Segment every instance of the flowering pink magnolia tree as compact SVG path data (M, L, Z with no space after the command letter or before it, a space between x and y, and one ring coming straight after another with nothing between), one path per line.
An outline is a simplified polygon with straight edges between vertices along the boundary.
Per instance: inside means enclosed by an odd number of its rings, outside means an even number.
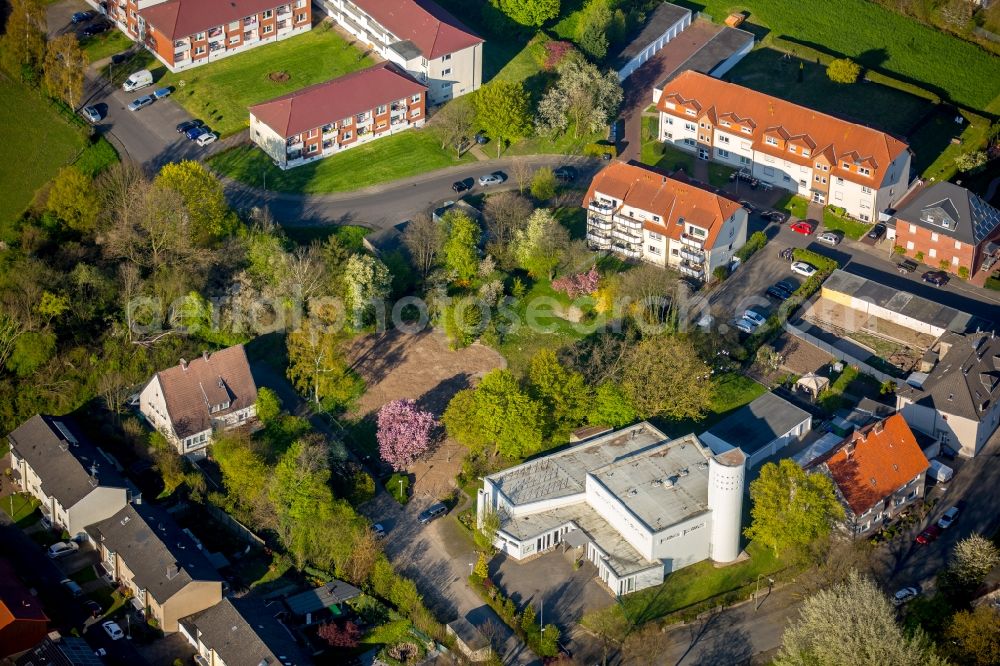
M590 295L596 291L600 280L600 275L596 267L592 267L589 271L556 279L552 283L553 289L564 292L571 298L576 298L583 295Z
M381 458L398 472L405 469L427 451L431 443L431 436L437 422L432 413L419 409L414 400L401 399L387 403L380 408L377 417L377 438Z

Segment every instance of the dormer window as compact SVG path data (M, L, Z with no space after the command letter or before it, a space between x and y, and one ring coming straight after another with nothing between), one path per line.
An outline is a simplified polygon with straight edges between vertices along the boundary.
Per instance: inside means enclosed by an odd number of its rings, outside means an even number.
M229 408L231 403L228 401L215 405L213 405L211 409L211 413L216 413L224 410Z
M665 102L665 107L669 110L674 110L676 109L676 105L672 102L667 101L669 102Z
M792 145L791 144L788 148L788 149L791 153L795 153L798 151L797 150L796 146Z
M806 157L810 156L810 151L807 149L802 149L802 155Z
M685 113L690 116L694 116L696 115L696 111L693 109L685 109Z
M863 167L858 166L858 171L861 175L868 176L871 174L870 169Z
M849 162L844 161L843 163L842 161L842 168L849 170L851 166Z
M751 134L752 132L751 128L747 126L741 126L741 131L747 134Z
M768 136L767 138L766 136L765 142L769 145L773 146L777 146L778 142L776 138Z
M728 121L724 120L723 119L720 123L721 126L726 127L730 127L730 123Z

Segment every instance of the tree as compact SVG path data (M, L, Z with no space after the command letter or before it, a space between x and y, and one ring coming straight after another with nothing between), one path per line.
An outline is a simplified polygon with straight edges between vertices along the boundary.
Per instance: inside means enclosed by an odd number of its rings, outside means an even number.
M549 209L538 209L529 217L526 229L516 232L513 245L514 255L522 267L535 278L552 278L556 268L560 263L569 244L569 232L555 218Z
M989 604L983 603L971 611L960 611L954 615L945 633L946 638L954 645L955 659L956 663L967 664L974 666L988 666L1000 663L1000 612Z
M640 417L645 418L656 416L677 420L699 418L707 408L714 394L714 388L710 380L711 370L698 356L691 342L686 338L661 334L644 339L630 351L623 373L621 389Z
M565 131L569 124L573 125L574 137L579 137L581 129L591 132L598 132L607 125L616 114L623 100L623 90L616 73L610 69L603 73L596 67L577 54L564 59L558 69L559 76L555 85L547 91L539 104L536 125L540 133L557 134Z
M263 526L272 524L273 510L267 496L267 489L271 471L262 451L249 438L232 435L226 435L213 441L211 450L212 458L219 467L226 492L226 496L237 516L254 524Z
M612 21L612 14L609 0L589 0L584 6L577 24L577 44L579 48L593 59L599 61L606 57L609 44L608 31Z
M482 302L470 296L456 297L443 310L440 315L440 321L443 325L451 349L461 349L473 344L483 331Z
M536 171L532 179L531 186L531 193L534 198L539 201L545 201L555 196L557 183L552 169L548 167L542 167Z
M530 202L524 197L512 191L505 191L489 195L485 201L484 212L489 237L494 242L494 246L509 252L509 245L518 231L524 229L533 210Z
M83 92L84 76L89 60L88 56L82 51L74 33L68 32L55 38L47 44L44 65L44 83L49 95L66 103L69 107L74 108L78 105Z
M257 392L256 409L256 415L259 421L265 425L275 422L280 415L282 410L281 400L275 391L266 387L259 387Z
M538 452L542 446L542 424L541 405L522 389L516 378L509 369L497 369L486 374L476 388L460 391L451 399L442 419L448 434L464 445L475 451L481 451L492 445L493 453L516 459Z
M317 631L318 636L324 640L332 647L350 648L354 648L358 646L361 635L360 628L352 621L348 620L341 624L336 622L330 622L320 625Z
M210 172L202 163L190 160L180 162L169 163L162 168L154 181L156 185L177 193L180 197L189 213L195 243L204 246L214 243L233 232L238 222L226 200L221 181Z
M827 75L830 80L837 83L846 84L851 84L856 82L860 76L861 72L861 66L847 58L832 60L827 69Z
M475 112L468 100L460 98L450 102L442 107L431 119L431 123L441 141L442 151L450 146L456 150L456 157L461 157L463 144L470 140L473 132L475 117Z
M588 424L593 425L598 425L610 427L615 429L620 428L637 420L638 416L634 407L619 386L610 382L604 382L597 387L591 409L587 412Z
M845 513L837 498L831 478L820 472L807 473L791 459L783 459L776 463L767 463L761 469L759 477L750 484L750 495L752 502L752 523L744 532L747 538L758 540L779 555L791 550L803 550L815 541L826 536L836 521L843 520Z
M0 42L0 51L3 67L10 73L24 80L29 77L33 78L41 68L44 59L47 21L45 3L41 0L12 0L10 13L6 23L6 30Z
M342 408L363 391L363 382L349 367L340 348L342 338L335 333L324 329L320 324L307 319L300 328L289 333L286 341L289 361L287 376L297 390L304 395L310 395L314 403L327 409Z
M467 283L475 276L479 265L478 249L481 233L479 224L468 215L461 211L455 210L450 210L441 218L445 228L445 239L442 250L442 255L444 267L458 282Z
M894 609L879 588L869 579L853 573L847 581L816 593L805 600L797 618L784 632L781 649L773 663L777 666L879 666L887 664L898 666L944 666L945 662L936 655L932 647L920 631L912 636L906 634L896 622Z
M409 252L413 262L424 280L433 268L443 243L443 235L439 223L433 220L430 215L421 214L408 224L403 233L402 242Z
M524 156L519 156L514 158L511 162L510 170L514 181L517 185L518 193L522 195L529 189L530 185L532 172L530 163Z
M367 254L354 254L348 259L344 276L346 287L346 293L347 305L354 314L356 324L360 325L370 320L375 311L375 305L389 296L391 288L391 276L386 266L379 259Z
M976 9L976 4L967 0L947 0L944 4L940 6L939 12L944 21L954 29L959 30L965 30L972 20Z
M28 331L19 336L14 340L11 352L6 361L6 368L17 376L22 378L31 376L51 359L56 354L56 335L49 331Z
M582 375L577 372L565 369L559 362L554 351L544 348L532 357L528 372L529 387L534 398L540 402L543 408L543 413L550 417L554 431L561 433L581 424L591 405L591 395Z
M602 663L607 665L609 656L615 647L621 646L630 632L631 624L625 613L621 604L613 604L604 608L585 615L581 623L588 629L594 632L600 640L603 648L603 656Z
M427 451L431 443L431 434L437 423L432 413L418 408L414 400L400 399L385 404L379 409L377 417L377 431L376 435L382 460L388 463L396 471L403 471Z
M758 350L756 356L756 364L760 367L769 372L774 372L778 370L784 362L782 355L775 350L773 346L769 345L762 345Z
M988 154L984 151L972 151L974 152L963 153L955 158L956 167L963 172L975 172L980 170L988 162Z
M1000 550L988 539L977 533L973 534L957 543L952 554L952 561L950 568L955 577L962 583L971 588L978 586L994 568L1000 565Z
M92 232L96 224L101 210L100 201L91 178L74 166L61 167L52 183L47 202L47 209L64 222L69 228L84 234Z
M498 0L501 11L514 21L522 25L540 27L547 21L557 18L560 13L560 0Z
M473 572L475 576L482 580L486 579L489 575L489 559L485 552L479 552L476 561Z
M498 159L504 144L526 136L531 129L530 102L529 97L521 82L514 82L495 79L480 88L474 95L473 102L480 125L496 143Z
M326 534L316 526L331 523L334 517L333 498L329 483L328 449L319 435L295 441L281 457L273 471L268 488L268 495L275 508L278 531L284 543L300 568L311 559L317 550L327 548L329 544L324 542ZM342 530L347 526L341 525L337 528Z

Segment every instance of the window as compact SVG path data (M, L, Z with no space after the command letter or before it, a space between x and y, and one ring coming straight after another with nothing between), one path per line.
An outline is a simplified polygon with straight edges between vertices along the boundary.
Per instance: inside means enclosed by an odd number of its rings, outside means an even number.
M272 25L264 25L262 29L262 34L269 34L273 32L274 30L274 26Z
M665 125L673 125L673 118L669 116L664 115L663 120Z
M788 148L789 151L796 154L797 150L796 146L792 145L791 144Z
M837 201L843 201L843 193L842 191L838 191L834 193L834 199Z
M799 182L800 187L803 188L807 187L808 186L808 182L806 180L802 179L800 179Z
M929 257L934 258L937 256L937 252L935 248L931 248L928 253Z
M386 113L387 111L387 106L385 105L379 105L376 109L376 114L381 115Z
M701 122L700 125L701 128L707 128L709 127L707 123L703 122Z
M673 110L677 107L676 106L673 102L666 102L665 105L668 110Z
M717 149L717 155L720 157L728 159L730 156L730 154L728 150L721 149Z
M694 124L686 121L685 126L685 130L690 131L688 132L693 132L697 131L697 126Z
M724 120L723 119L720 123L721 126L726 127L730 127L730 123L728 121Z
M752 146L750 142L745 141L741 141L741 145L740 146L742 150L744 150L748 151L752 149Z
M232 31L236 31L240 29L240 22L238 21L234 21L229 24L229 30Z
M870 220L870 216L866 214L859 214L859 218L863 221L868 221Z
M767 155L765 155L765 162L773 164L776 161L774 157Z
M442 76L447 76L451 75L452 71L452 69L450 68L446 68L442 70Z
M304 8L306 7L307 3L308 0L296 0L295 4L295 8L299 9Z
M730 143L730 139L728 136L724 135L718 135L717 140L721 143L728 144Z
M295 21L299 23L303 22L307 20L308 16L306 13L300 13L295 16Z
M931 236L931 241L936 243L939 239L939 234L932 231Z
M803 156L807 157L810 155L810 151L807 149L802 149L802 151L801 151Z
M318 144L314 143L308 145L308 152L312 153L313 152L317 152L319 147Z
M913 241L907 241L906 244L906 248L907 250L911 250L915 249L915 246Z
M661 241L663 240L663 236L655 232L648 231L647 233L650 240L657 241Z
M661 220L660 216L656 215L653 215L652 218L655 222L660 222ZM653 236L658 237L658 235L654 232L650 232L652 237Z
M836 184L841 186L844 185L844 181L843 178L839 177L837 177L836 180Z
M772 167L764 167L764 175L769 177L773 177L775 172L774 168Z
M871 172L870 173L870 169L863 167L858 167L858 172L862 175L869 176Z
M451 60L451 54L447 54L441 57L442 62L447 61Z
M916 225L912 224L909 224L909 232L912 233L916 233Z
M742 132L747 134L751 134L752 132L751 128L746 126L741 126L741 128L740 128Z
M206 33L204 32L199 32L194 35L193 40L197 41L201 41L205 39L206 37Z
M688 146L693 147L697 145L696 141L694 139L690 138L685 138L683 141L684 144Z
M658 247L654 245L648 245L648 250L651 254L656 255L660 255L662 250Z
M236 44L240 42L240 36L238 35L234 35L229 37L229 43L232 44Z
M341 121L340 125L343 126L348 126L352 124L353 119L349 117Z
M962 248L962 243L959 241L955 241L954 245L954 249L959 250L963 249Z
M410 99L411 103L419 103L421 100L421 94L417 94L413 95Z
M273 10L268 9L270 10L266 10L261 13L261 18L264 19L268 19L272 18L273 14Z
M410 111L410 116L413 117L419 117L421 112L419 108L415 108Z
M203 46L198 46L192 51L195 56L204 54L206 50L207 49Z
M689 234L703 239L706 235L706 231L700 228L692 226L688 226L688 232Z
M850 163L846 162L842 162L842 168L849 170L850 170Z
M351 131L348 130L343 133L342 141L346 141L352 139L353 135Z
M356 121L359 123L363 122L367 120L369 116L369 112L364 112L356 115Z
M696 115L696 111L693 109L685 109L685 113L690 116L694 116Z
M740 156L739 159L740 164L744 165L748 165L752 164L752 160L748 157L744 156Z
M958 256L953 256L952 259L952 265L958 265L960 260Z
M871 206L870 202L864 201L860 201L859 204L860 208L864 210L870 210Z
M766 137L765 142L769 145L773 146L777 146L778 144L778 140L773 137Z
M864 186L862 186L861 190L863 194L871 194L872 192L871 188Z

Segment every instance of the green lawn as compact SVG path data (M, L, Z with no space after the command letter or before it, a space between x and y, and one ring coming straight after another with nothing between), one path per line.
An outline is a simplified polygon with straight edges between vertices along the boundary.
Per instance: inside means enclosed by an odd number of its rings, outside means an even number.
M124 51L132 46L134 42L118 29L113 29L93 37L85 38L81 41L82 50L89 57L89 62L93 63L117 53Z
M539 280L533 284L522 299L513 306L518 319L518 326L505 336L498 350L506 359L510 368L516 373L526 372L532 357L538 352L544 349L559 350L576 342L586 336L588 326L584 324L576 325L556 314L556 308L566 307L569 303L568 297L564 294L554 291L547 280ZM532 323L528 322L529 305Z
M241 146L215 156L208 161L217 172L256 187L264 187L270 191L299 192L313 194L349 191L446 167L475 161L469 152L457 160L451 151L442 151L437 138L426 129L408 131L376 140L336 155L284 171L275 166L269 157L256 147Z
M986 118L966 112L960 113L966 120L960 125L954 122L956 114L947 109L941 109L910 136L910 146L914 152L913 165L916 171L924 178L939 181L948 180L956 174L955 159L963 153L982 149L986 141L990 124ZM953 143L956 138L959 142Z
M410 480L408 475L404 473L394 473L385 483L386 489L394 499L402 505L405 505L409 500L409 494Z
M0 200L0 238L6 238L8 226L32 201L35 191L53 177L59 168L71 162L87 143L81 131L66 121L52 105L30 89L4 76L0 75L0 138L7 156L22 156L21 160L8 158L0 161L0 189L4 193Z
M372 60L345 40L325 22L308 33L287 40L266 45L198 68L172 74L160 67L164 73L157 86L171 85L176 88L173 99L224 136L235 133L248 126L248 106L271 99L316 83L329 80L372 64ZM268 75L286 73L287 80L275 82Z
M948 98L954 103L976 109L997 112L1000 108L1000 59L974 45L864 0L803 0L799 2L784 0L756 0L748 4L735 3L731 0L695 0L680 3L706 12L720 22L732 11L748 11L748 28L764 35L763 44L768 44L778 37L818 48L834 57L848 56L864 66L912 82Z
M81 585L85 583L93 581L97 579L97 574L93 566L88 566L75 573L70 576L71 579Z
M704 416L698 420L686 419L679 421L657 421L656 425L671 437L679 437L694 432L702 432L728 416L730 412L749 403L767 391L766 387L750 378L738 373L730 372L712 377L715 393Z
M802 197L787 192L775 205L776 209L785 211L795 218L804 219L807 217L809 201Z
M716 568L711 561L706 560L684 568L667 576L663 584L621 597L622 608L634 624L640 625L721 595L731 594L745 598L747 592L752 593L756 579L761 573L765 576L776 573L787 567L786 563L776 557L769 549L752 542L745 548L751 558L744 562L724 567Z
M658 117L642 117L642 141L640 161L645 164L665 170L671 173L682 169L689 175L693 173L695 156L691 154L663 143L657 140Z
M7 497L0 499L0 509L12 519L18 527L25 527L35 523L41 518L41 514L36 510L39 504L37 500L30 495L23 493L15 493Z
M837 213L829 207L824 208L823 221L823 225L826 229L844 232L846 236L854 240L858 240L868 232L870 225L858 221Z
M735 168L712 162L708 163L709 182L713 187L721 188L729 183L730 175L736 171Z

